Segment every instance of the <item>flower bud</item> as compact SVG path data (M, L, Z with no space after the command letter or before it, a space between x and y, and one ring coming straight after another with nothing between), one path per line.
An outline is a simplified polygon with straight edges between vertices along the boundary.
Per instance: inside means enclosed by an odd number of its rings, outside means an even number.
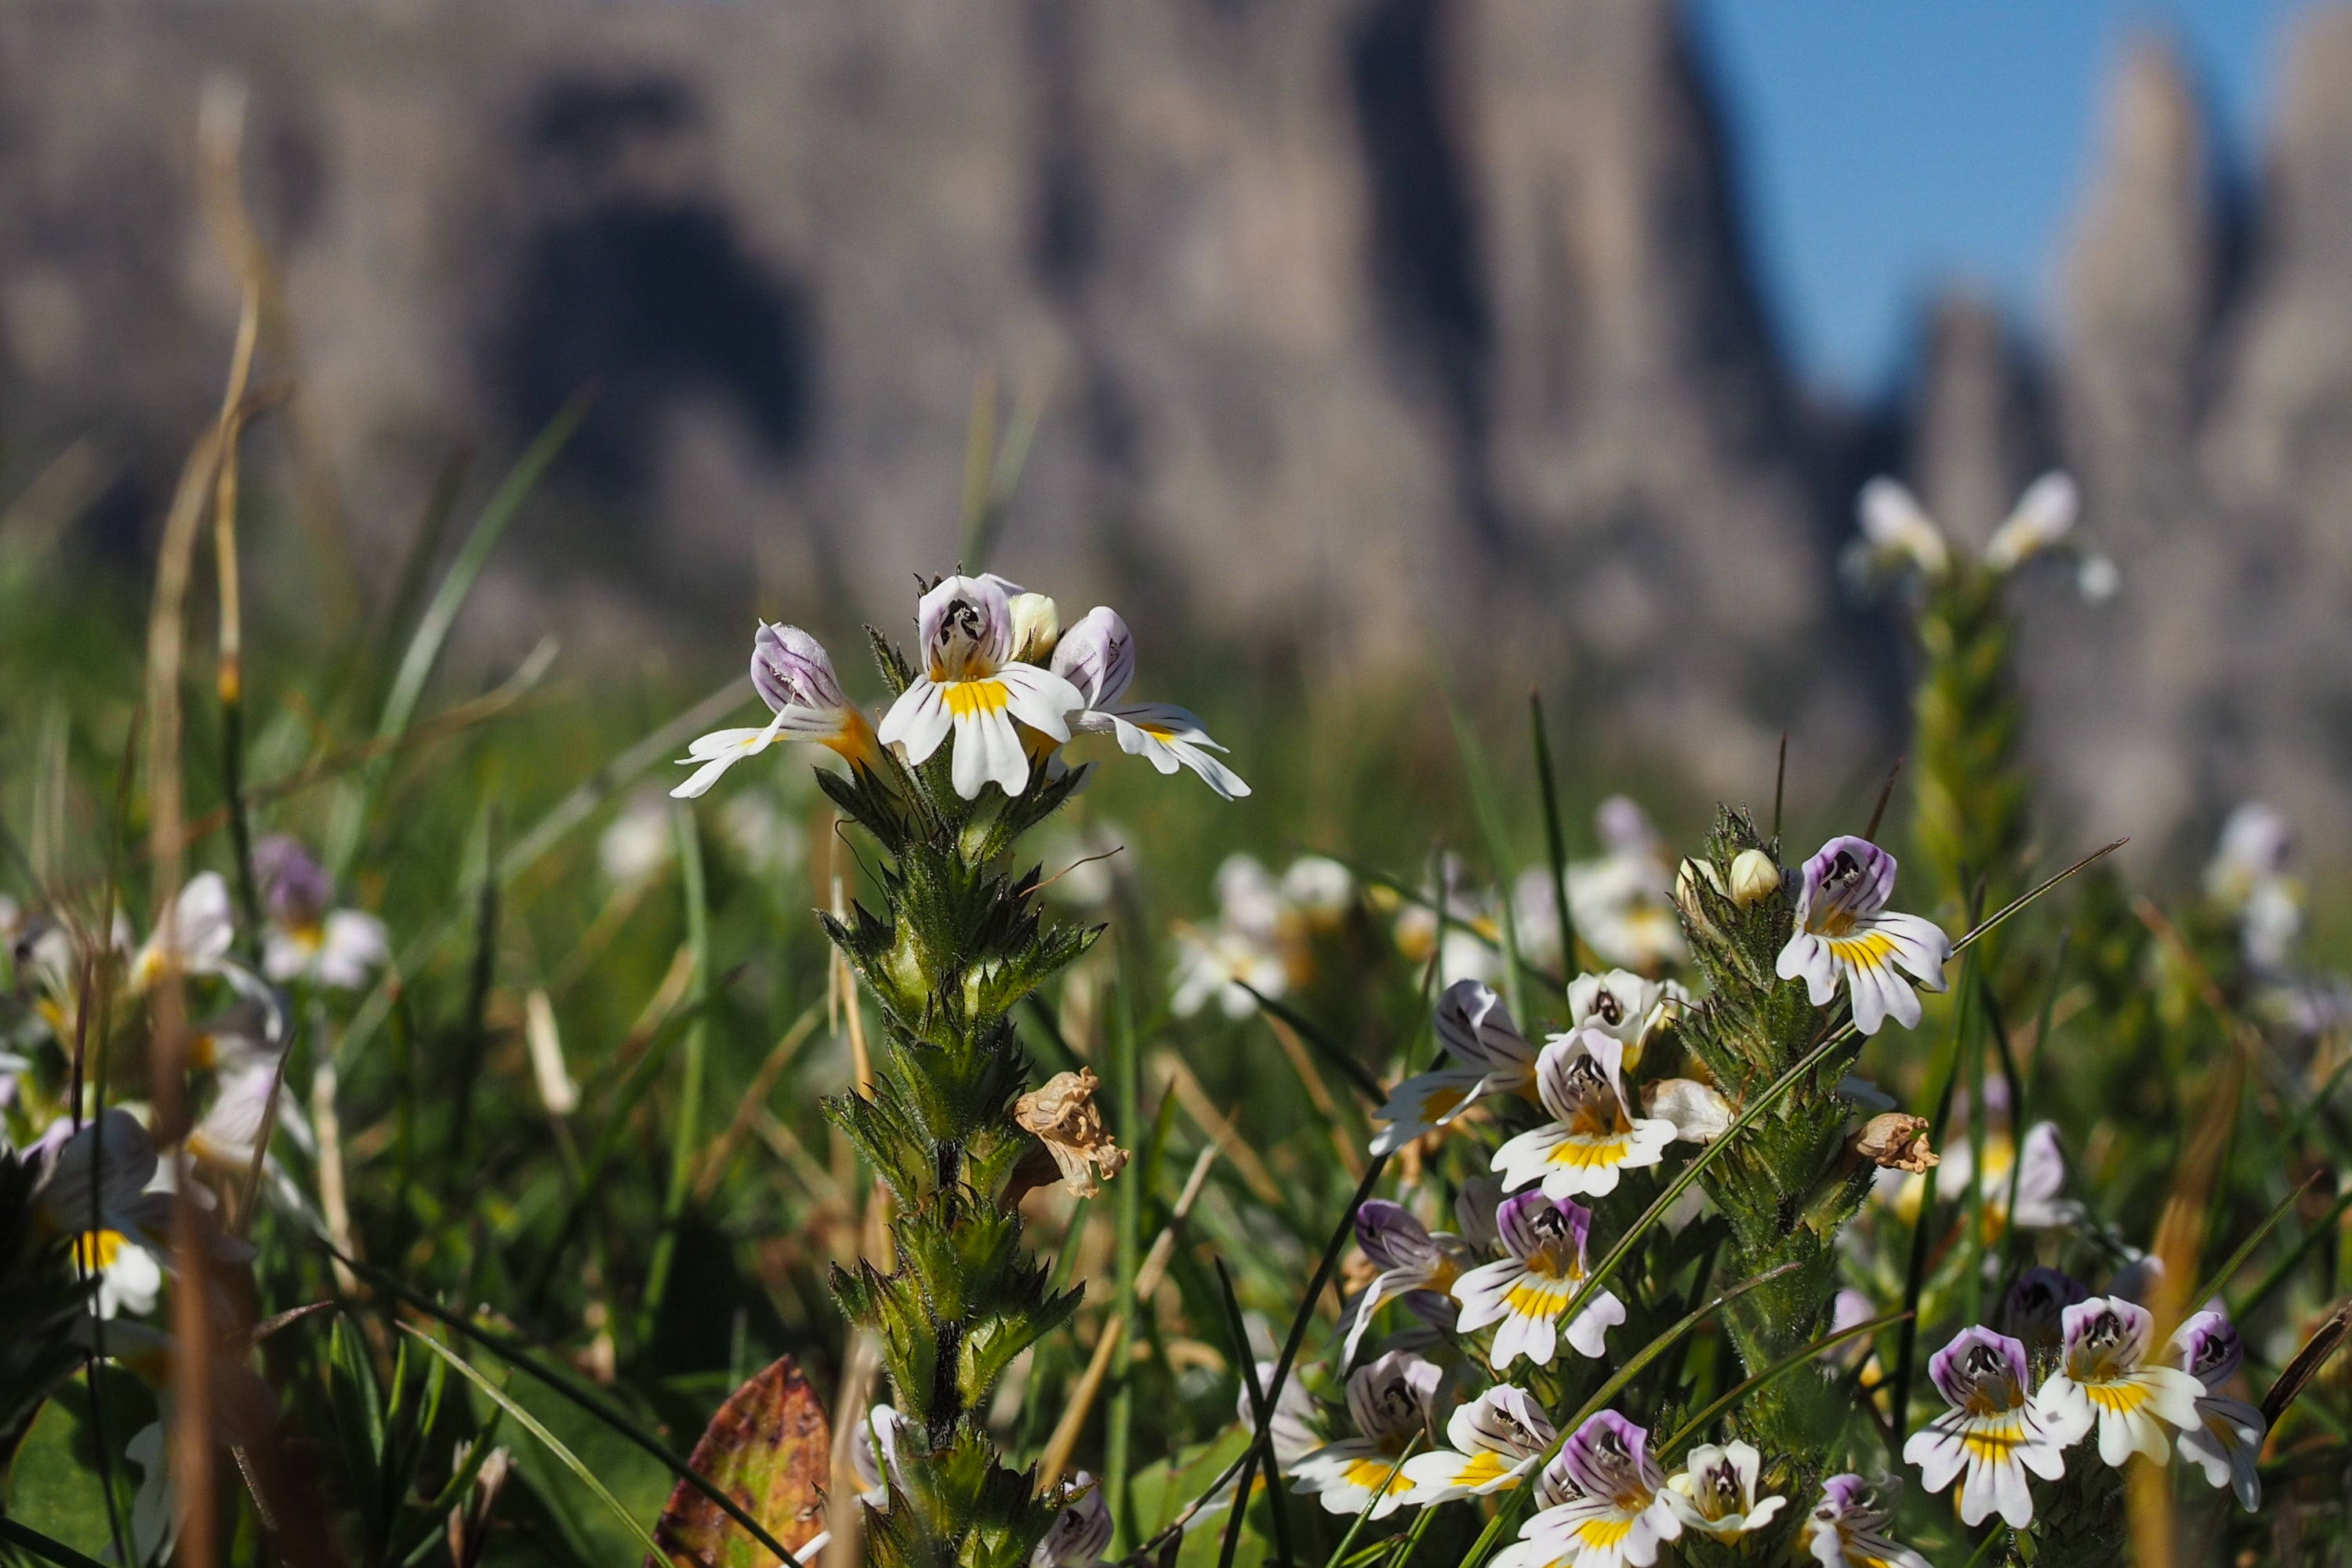
M1042 594L1024 593L1011 598L1011 638L1016 660L1041 664L1051 656L1062 632L1055 600Z
M1780 868L1771 857L1760 848L1752 847L1740 851L1732 862L1728 880L1728 896L1740 908L1751 906L1777 891L1781 882Z
M1888 1111L1873 1118L1856 1137L1853 1145L1856 1152L1882 1168L1900 1170L1916 1173L1922 1173L1940 1163L1940 1157L1928 1147L1927 1134L1931 1124L1927 1119L1901 1111Z
M1674 895L1675 902L1697 932L1717 942L1725 941L1724 934L1706 914L1698 890L1702 882L1718 895L1728 897L1721 877L1709 859L1686 858L1681 863L1676 875Z
M761 625L755 636L750 675L759 694L773 711L790 707L830 713L850 707L828 655L818 640L799 627L782 624Z
M1724 1134L1733 1120L1733 1110L1717 1089L1691 1079L1668 1079L1644 1086L1641 1095L1645 1114L1673 1121L1680 1141L1705 1144Z

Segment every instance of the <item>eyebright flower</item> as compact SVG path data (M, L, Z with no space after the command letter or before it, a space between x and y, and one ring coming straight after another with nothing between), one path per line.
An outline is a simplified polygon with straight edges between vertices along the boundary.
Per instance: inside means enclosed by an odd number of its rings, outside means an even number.
M1571 1028L1590 1026L1602 1030L1627 1046L1622 1067L1629 1072L1638 1069L1645 1043L1652 1034L1672 1025L1691 1004L1690 993L1675 981L1653 981L1622 968L1601 973L1581 973L1567 986Z
M1910 490L1894 479L1882 476L1866 482L1857 498L1857 513L1862 533L1858 563L1885 574L1909 568L1929 577L1940 576L1949 565L1949 552L1941 531Z
M1454 1412L1447 1424L1448 1447L1408 1458L1403 1474L1413 1485L1403 1500L1407 1506L1429 1505L1465 1496L1485 1495L1514 1489L1550 1447L1558 1434L1548 1416L1524 1390L1500 1384Z
M1685 962L1689 954L1675 908L1668 896L1674 875L1660 848L1656 832L1638 804L1622 795L1603 800L1595 816L1605 853L1599 858L1570 865L1567 875L1570 910L1580 939L1603 962L1647 972Z
M1586 1246L1591 1213L1575 1203L1557 1203L1538 1192L1507 1198L1497 1209L1496 1223L1507 1258L1467 1271L1453 1283L1453 1293L1463 1308L1455 1331L1465 1334L1492 1324L1500 1324L1491 1353L1492 1364L1500 1371L1523 1353L1538 1367L1550 1364L1561 1330L1558 1324L1587 1281ZM1582 1355L1594 1359L1603 1354L1605 1329L1624 1322L1625 1310L1620 1300L1605 1289L1593 1295L1564 1331L1568 1342Z
M2148 1363L2154 1321L2146 1310L2126 1300L2095 1297L2063 1309L2063 1351L2060 1365L2043 1384L2034 1401L2044 1427L2064 1447L2079 1442L2096 1425L2102 1460L2119 1469L2135 1451L2161 1466L2171 1457L2165 1424L2189 1430L2200 1426L2196 1402L2203 1388L2197 1378L2174 1367Z
M922 595L918 608L921 668L882 721L878 734L882 745L903 744L908 765L920 765L953 733L952 784L959 796L975 800L988 782L995 782L1009 796L1025 790L1031 769L1015 721L1060 743L1069 740L1068 716L1087 706L1083 696L1064 677L1013 658L1012 617L1004 589L997 579L951 575Z
M870 767L877 755L876 735L865 714L846 699L827 651L814 637L795 626L761 624L755 635L750 671L756 690L775 715L766 727L721 730L693 741L682 763L700 763L694 773L670 792L677 798L696 798L708 792L730 767L788 735L829 746L856 767ZM926 688L920 678L908 693ZM937 748L936 735L921 754Z
M1029 1559L1029 1568L1094 1568L1109 1544L1114 1523L1101 1489L1092 1473L1080 1469L1059 1490L1067 1500Z
M1567 1439L1560 1456L1566 1478L1579 1494L1532 1517L1522 1526L1520 1542L1496 1557L1496 1568L1644 1568L1657 1561L1661 1542L1680 1539L1684 1524L1668 1498L1658 1466L1646 1455L1647 1431L1612 1410L1594 1414Z
M1829 1478L1805 1527L1805 1547L1822 1568L1932 1568L1921 1554L1885 1537L1892 1510L1882 1508L1869 1485L1860 1476L1849 1473Z
M83 1232L75 1241L73 1250L77 1268L97 1277L99 1283L98 1300L100 1315L111 1319L125 1310L141 1317L153 1310L163 1280L163 1269L155 1255L115 1229Z
M333 989L356 990L391 956L386 925L374 915L353 910L330 910L333 888L323 868L289 835L270 835L254 845L253 860L270 921L265 943L263 971L278 985L306 978Z
M1736 1439L1724 1447L1703 1445L1690 1450L1685 1469L1667 1479L1665 1497L1685 1525L1718 1538L1729 1540L1766 1526L1785 1504L1786 1499L1778 1495L1756 1496L1761 1457L1752 1446Z
M2260 1507L2261 1483L2257 1464L2267 1428L2262 1410L2221 1390L2238 1371L2244 1353L2238 1333L2221 1312L2208 1310L2189 1316L2174 1333L2167 1350L2167 1362L2180 1365L2198 1381L2202 1391L2194 1402L2199 1421L2179 1437L2179 1449L2200 1468L2211 1487L2233 1486L2241 1504L2251 1512Z
M2079 511L2079 491L2071 478L2061 471L2043 475L2025 489L2009 516L1990 537L1982 555L1983 565L1998 574L2010 572L2032 556L2063 542L2073 529Z
M1446 1066L1402 1080L1374 1118L1388 1124L1376 1134L1370 1145L1373 1153L1390 1153L1438 1127L1448 1125L1486 1094L1533 1092L1537 1053L1525 1040L1496 992L1481 981L1467 979L1454 982L1441 995L1434 1011L1434 1029L1450 1059Z
M1494 1155L1491 1168L1504 1174L1506 1189L1515 1190L1540 1179L1545 1194L1558 1200L1582 1194L1603 1195L1616 1189L1622 1170L1656 1165L1676 1133L1674 1123L1660 1118L1633 1118L1623 1093L1621 1071L1624 1045L1601 1029L1588 1026L1549 1039L1537 1061L1537 1085L1540 1101L1555 1121L1509 1140Z
M203 1163L237 1173L250 1168L269 1118L272 1095L277 1098L273 1131L283 1131L308 1153L314 1148L311 1131L293 1091L285 1085L276 1061L257 1061L221 1071L215 1101L188 1133L183 1146L188 1155Z
M2058 1269L2039 1266L2027 1269L2011 1288L2004 1305L2003 1319L2007 1331L2025 1344L2031 1352L2058 1345L2063 1335L2063 1311L2087 1299L2088 1291L2082 1282Z
M1340 1367L1351 1363L1379 1307L1387 1301L1402 1297L1417 1314L1444 1327L1453 1326L1454 1316L1450 1292L1469 1252L1458 1237L1443 1233L1433 1235L1402 1205L1374 1198L1360 1205L1354 1220L1356 1237L1364 1256L1380 1270L1365 1289L1344 1343Z
M134 994L146 991L170 971L184 977L219 973L224 968L234 943L234 922L227 884L218 872L204 871L190 879L180 889L169 916L163 920L131 962L127 981Z
M1863 1035L1874 1035L1890 1015L1907 1028L1917 1025L1922 1006L1911 984L1897 970L1907 971L1930 991L1945 989L1944 966L1952 947L1943 930L1923 917L1885 910L1897 873L1895 858L1866 839L1843 835L1831 840L1805 864L1796 908L1796 929L1779 956L1775 969L1782 979L1804 978L1814 1006L1828 1006L1843 979L1851 996L1854 1025Z
M1278 1468L1294 1471L1299 1463L1323 1445L1316 1427L1316 1402L1297 1377L1287 1378L1276 1400L1267 1428ZM1243 1426L1255 1430L1256 1417L1246 1382L1238 1390L1236 1401L1237 1415ZM1276 1368L1273 1361L1261 1360L1255 1363L1260 1389L1271 1385Z
M1129 1152L1118 1147L1105 1128L1092 1100L1101 1082L1089 1067L1076 1072L1061 1072L1015 1102L1013 1114L1016 1123L1040 1139L1062 1173L1064 1188L1076 1197L1091 1197L1099 1191L1094 1172L1098 1168L1104 1180L1116 1177L1128 1163Z
M1051 670L1070 683L1084 698L1083 709L1069 720L1074 731L1114 734L1123 752L1146 758L1162 775L1172 774L1180 764L1192 770L1227 801L1249 795L1249 785L1209 752L1226 749L1209 738L1199 719L1186 709L1168 704L1122 704L1118 701L1132 680L1136 659L1132 635L1124 620L1109 606L1097 606L1062 636L1053 650Z
M160 1165L150 1132L129 1110L116 1106L57 1144L39 1180L34 1212L37 1224L51 1237L86 1235L95 1215L100 1231L117 1233L163 1257L170 1251L173 1199L168 1192L150 1192Z
M1923 1483L1931 1494L1959 1481L1955 1499L1962 1522L1973 1528L1997 1510L2014 1530L2031 1525L2034 1511L2026 1472L2054 1481L2064 1475L2063 1442L2051 1432L2025 1388L2028 1363L2021 1342L1977 1325L1965 1328L1930 1360L1930 1377L1951 1408L1907 1439L1903 1459L1921 1467Z
M1443 1373L1435 1363L1410 1352L1390 1352L1358 1371L1347 1382L1348 1405L1358 1436L1328 1444L1299 1461L1294 1470L1296 1490L1319 1495L1323 1508L1333 1514L1354 1515L1368 1510L1375 1521L1397 1510L1412 1484L1401 1473L1390 1474L1415 1437L1426 1433Z

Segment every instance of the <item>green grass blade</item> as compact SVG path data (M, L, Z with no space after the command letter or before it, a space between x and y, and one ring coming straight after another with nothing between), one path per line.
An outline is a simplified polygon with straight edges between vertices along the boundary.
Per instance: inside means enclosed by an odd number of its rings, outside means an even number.
M418 621L387 694L375 732L379 742L395 742L409 725L453 626L504 531L586 415L590 399L583 395L566 405L528 447L485 507ZM344 879L359 847L368 813L390 767L388 756L369 763L354 794L346 796L336 815L327 866L336 882Z
M1449 695L1447 710L1497 890L1501 949L1504 958L1503 995L1514 1019L1528 1027L1511 882L1513 856L1491 772L1483 749L1465 717Z
M0 1541L5 1541L59 1568L107 1568L96 1560L20 1522L0 1514Z
M1544 813L1549 868L1560 938L1562 979L1578 970L1576 932L1568 894L1566 843L1540 692L1531 689L1529 694L1531 731L1539 789Z
M475 1384L504 1414L532 1435L550 1452L586 1485L596 1497L644 1546L651 1560L665 1561L667 1556L647 1530L614 1498L594 1473L520 1405L456 1352L409 1324L400 1326Z
M1886 1314L1822 1337L1750 1376L1685 1421L1655 1452L1664 1464L1685 1441L1703 1432L1706 1425L1742 1398L1838 1346L1911 1317L1907 1311Z
M2233 1321L2242 1321L2256 1312L2320 1245L2335 1239L2336 1224L2348 1208L2352 1208L2352 1188L2346 1189L2318 1224L2306 1232L2289 1254L2270 1270L2253 1290L2231 1306L2229 1314ZM2196 1302L2210 1299L2210 1294L2188 1299ZM2217 1282L2227 1277L2217 1276Z
M312 1237L310 1244L345 1265L359 1279L496 1354L519 1370L523 1371L637 1447L705 1496L788 1568L803 1568L801 1563L721 1488L642 1429L631 1418L574 1386L568 1378L549 1371L534 1359L529 1347L488 1331L449 1311L381 1270L342 1254L322 1240Z
M2278 1204L2222 1265L2219 1266L2194 1291L2181 1299L2183 1312L2196 1312L2221 1289L2284 1217L2294 1205L2305 1195L2325 1173L2315 1172Z
M698 1157L699 1119L704 1094L709 951L709 906L700 842L695 814L683 803L673 802L672 824L677 849L689 961L689 978L686 994L696 1006L696 1016L685 1033L682 1081L672 1142L671 1168L662 1215L641 1302L639 1342L650 1342L668 1286L678 1229Z

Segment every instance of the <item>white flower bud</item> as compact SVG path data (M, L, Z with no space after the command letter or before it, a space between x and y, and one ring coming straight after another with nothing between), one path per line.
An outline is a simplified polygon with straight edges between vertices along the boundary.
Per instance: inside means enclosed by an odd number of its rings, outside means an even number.
M1780 870L1771 857L1760 848L1750 847L1743 850L1735 858L1730 868L1728 893L1734 902L1744 909L1773 894L1781 885Z
M1016 660L1040 664L1049 658L1060 638L1061 629L1055 601L1045 595L1024 592L1010 599L1011 639Z

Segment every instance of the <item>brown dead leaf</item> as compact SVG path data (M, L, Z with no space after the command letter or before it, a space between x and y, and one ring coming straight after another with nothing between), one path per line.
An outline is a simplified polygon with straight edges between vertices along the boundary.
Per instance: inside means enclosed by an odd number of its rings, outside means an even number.
M827 1419L817 1396L789 1355L757 1374L729 1396L691 1453L690 1463L796 1555L824 1529L824 1489L829 1478L831 1441ZM772 1568L774 1556L691 1483L680 1480L653 1531L675 1568Z

